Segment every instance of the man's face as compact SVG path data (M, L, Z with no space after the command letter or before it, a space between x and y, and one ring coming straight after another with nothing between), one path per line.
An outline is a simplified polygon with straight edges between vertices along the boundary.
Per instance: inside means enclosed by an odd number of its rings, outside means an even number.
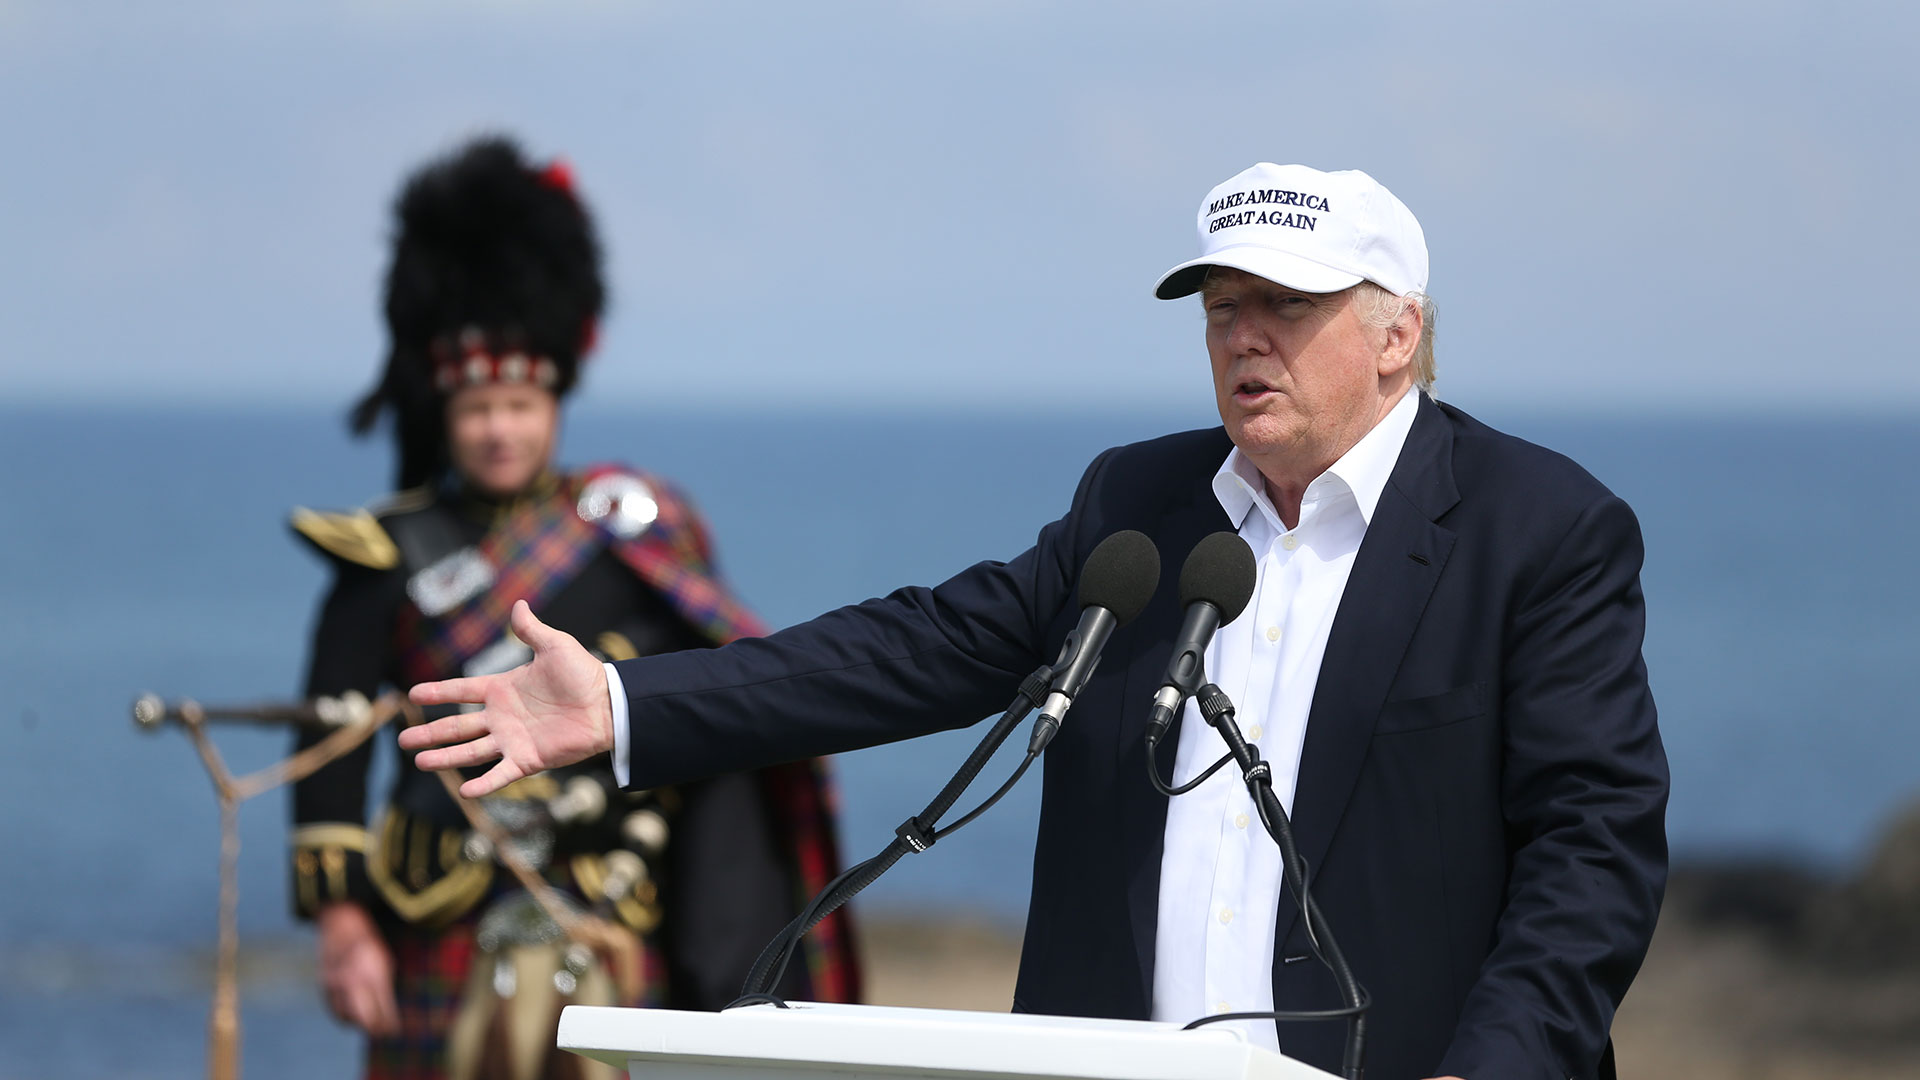
M460 388L447 402L447 428L451 463L465 481L485 494L503 497L513 495L527 488L549 464L554 450L558 424L558 404L552 392L529 385L497 384Z
M1296 468L1325 469L1373 426L1381 403L1379 373L1386 335L1362 322L1354 309L1351 290L1326 294L1304 293L1238 270L1218 268L1212 271L1201 294L1206 317L1206 336L1219 412L1232 442L1271 477L1267 463L1290 463Z

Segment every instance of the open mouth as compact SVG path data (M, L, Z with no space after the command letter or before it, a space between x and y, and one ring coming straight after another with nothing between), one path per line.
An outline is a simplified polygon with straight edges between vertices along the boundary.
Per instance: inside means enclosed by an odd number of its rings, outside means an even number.
M1272 387L1258 379L1248 379L1240 382L1236 385L1234 393L1237 398L1246 399L1256 399L1267 394L1274 392Z

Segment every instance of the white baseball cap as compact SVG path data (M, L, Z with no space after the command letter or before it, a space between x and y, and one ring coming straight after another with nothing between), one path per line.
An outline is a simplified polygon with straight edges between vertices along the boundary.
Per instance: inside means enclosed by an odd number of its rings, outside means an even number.
M1306 293L1337 292L1368 279L1398 296L1427 288L1428 252L1421 226L1403 203L1364 171L1324 172L1298 164L1280 165L1262 162L1216 186L1201 205L1197 220L1203 254L1168 271L1156 285L1155 296L1171 300L1198 292L1208 267L1232 267Z

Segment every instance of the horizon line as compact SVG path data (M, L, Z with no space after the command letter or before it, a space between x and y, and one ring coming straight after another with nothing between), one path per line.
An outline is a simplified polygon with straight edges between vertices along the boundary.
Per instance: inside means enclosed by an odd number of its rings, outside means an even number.
M591 418L641 416L828 418L935 418L976 419L1052 417L1136 419L1161 416L1175 422L1204 426L1218 418L1200 402L1184 408L1131 399L1087 400L1065 403L1027 399L1004 403L967 399L904 406L856 399L811 399L744 406L712 399L644 399L602 397L565 403L567 416ZM1799 420L1920 420L1920 399L1841 400L1797 403L1771 399L1717 399L1711 402L1602 400L1491 398L1462 403L1443 394L1439 400L1475 416L1647 419L1676 418ZM93 400L75 396L53 395L10 398L0 395L0 413L154 415L172 412L182 415L338 415L344 419L352 404L273 398L216 397L141 399L119 396Z

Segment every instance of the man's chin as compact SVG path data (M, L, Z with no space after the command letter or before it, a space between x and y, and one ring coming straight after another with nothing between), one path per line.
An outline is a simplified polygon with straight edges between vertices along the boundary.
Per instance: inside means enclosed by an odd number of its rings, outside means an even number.
M531 485L537 473L529 473L524 470L514 469L510 470L489 470L468 478L471 485L483 494L497 498L508 498L519 494Z
M1280 451L1298 441L1296 428L1283 419L1265 413L1229 418L1225 425L1230 439L1243 455L1257 459Z

